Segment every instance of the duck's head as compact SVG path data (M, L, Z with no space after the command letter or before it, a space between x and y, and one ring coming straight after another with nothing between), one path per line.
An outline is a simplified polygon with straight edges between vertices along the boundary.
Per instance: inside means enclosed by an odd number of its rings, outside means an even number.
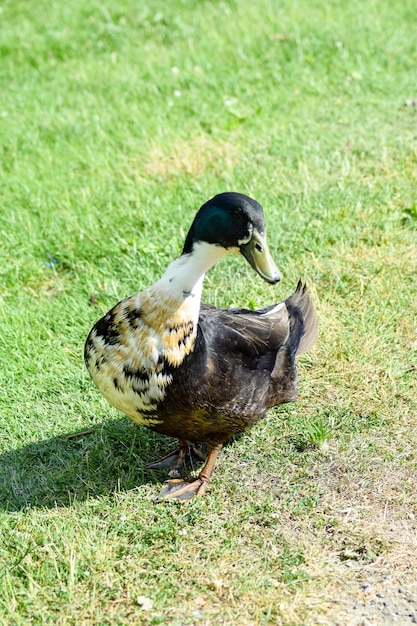
M277 283L281 277L269 251L265 231L265 224L262 206L255 200L245 195L232 192L226 192L215 196L203 205L197 213L185 240L183 254L188 254L193 252L195 245L201 242L224 248L228 252L241 253L257 273L266 281L272 284Z

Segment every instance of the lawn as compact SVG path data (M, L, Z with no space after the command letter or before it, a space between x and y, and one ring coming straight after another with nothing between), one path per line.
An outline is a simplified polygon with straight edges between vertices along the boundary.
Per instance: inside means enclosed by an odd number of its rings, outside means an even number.
M3 0L0 11L0 624L168 624L189 625L326 624L406 624L417 618L417 384L417 15L414 2L271 0L83 1ZM300 401L271 411L267 419L223 449L206 496L187 505L154 502L166 474L147 470L146 464L172 449L174 442L134 425L107 404L90 380L82 359L84 340L93 323L117 301L152 284L178 254L196 209L212 196L227 189L249 194L264 205L271 251L284 277L278 287L267 286L240 257L226 258L208 273L203 300L219 306L259 307L286 298L302 276L314 297L320 321L320 336L314 349L299 359Z

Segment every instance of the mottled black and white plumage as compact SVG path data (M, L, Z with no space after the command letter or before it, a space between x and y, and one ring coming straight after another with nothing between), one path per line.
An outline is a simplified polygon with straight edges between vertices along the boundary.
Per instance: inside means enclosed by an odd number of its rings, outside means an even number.
M85 360L92 378L108 401L136 422L163 434L180 439L180 449L152 467L170 467L173 475L179 470L188 451L199 454L192 443L207 442L209 447L207 463L195 481L169 480L162 490L162 497L187 500L205 491L218 451L229 437L246 429L264 417L269 407L295 400L297 393L296 355L309 349L317 336L317 321L313 305L305 286L299 283L294 293L283 302L258 311L239 309L224 310L200 303L204 274L215 263L229 253L241 253L267 282L276 283L280 277L267 248L262 206L243 194L225 193L214 197L199 210L187 236L182 255L172 263L159 281L144 291L120 302L95 324L86 341Z

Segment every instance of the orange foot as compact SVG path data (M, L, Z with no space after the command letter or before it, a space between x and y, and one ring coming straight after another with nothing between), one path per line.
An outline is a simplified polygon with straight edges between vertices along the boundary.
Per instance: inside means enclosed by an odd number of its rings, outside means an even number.
M166 500L176 499L185 502L189 502L195 497L204 494L207 488L208 481L198 477L197 479L171 479L165 482L164 483L160 493L156 501L159 502Z
M221 443L217 444L209 445L207 460L205 465L196 479L172 479L165 482L159 495L157 501L176 499L185 502L191 501L194 497L199 496L204 494L206 490L218 455L222 447Z

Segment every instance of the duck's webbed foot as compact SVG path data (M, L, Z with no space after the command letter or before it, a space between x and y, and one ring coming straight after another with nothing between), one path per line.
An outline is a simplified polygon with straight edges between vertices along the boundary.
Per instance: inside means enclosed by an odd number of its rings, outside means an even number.
M199 461L205 461L205 455L191 442L187 440L179 439L179 448L160 459L147 465L147 468L152 469L169 469L169 476L174 477L178 477L183 466L187 462L187 458L191 459L195 458Z
M165 482L156 501L161 502L164 500L175 499L187 502L194 498L195 496L204 494L207 488L208 482L209 481L198 478L194 479L171 479Z
M222 447L221 443L214 446L210 446L206 463L196 479L172 479L165 482L157 499L158 502L165 500L176 499L185 502L191 501L194 497L204 494L206 490L218 455Z

